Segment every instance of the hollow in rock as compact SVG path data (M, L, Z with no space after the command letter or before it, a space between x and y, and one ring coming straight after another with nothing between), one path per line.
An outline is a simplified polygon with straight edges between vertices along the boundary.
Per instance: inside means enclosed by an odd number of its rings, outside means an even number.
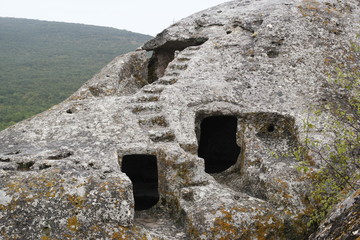
M158 183L158 178L157 161L156 156L150 155L136 155L125 155L122 160L122 171L127 174L132 182L133 186L133 190L135 205L135 210L144 210L149 209L155 205L156 205L159 200Z
M240 148L236 142L237 122L237 118L233 116L211 116L203 119L200 126L200 134L198 154L199 157L204 158L205 162L205 171L208 173L217 173L222 172L229 168L235 164L240 153Z

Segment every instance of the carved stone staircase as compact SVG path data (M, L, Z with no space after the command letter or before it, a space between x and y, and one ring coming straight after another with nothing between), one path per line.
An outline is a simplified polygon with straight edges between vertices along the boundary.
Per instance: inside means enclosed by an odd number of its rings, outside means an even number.
M164 76L155 81L155 82L144 87L135 95L131 98L129 108L137 116L140 127L147 131L149 138L154 142L170 142L175 140L175 134L171 129L164 113L162 112L164 103L161 99L161 94L164 89L169 86L176 83L180 74L188 68L187 63L200 47L201 46L191 46L178 53L178 56L171 62L170 62L165 71Z
M155 214L145 210L146 211L137 212L135 215L135 225L144 228L145 230L152 239L180 240L184 240L188 239L183 225L175 220L169 216L159 214Z

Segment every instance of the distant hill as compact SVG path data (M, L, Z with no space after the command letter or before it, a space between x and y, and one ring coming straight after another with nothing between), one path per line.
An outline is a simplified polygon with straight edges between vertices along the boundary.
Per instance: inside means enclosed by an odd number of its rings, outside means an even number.
M103 27L55 22L0 17L0 130L17 122L45 110L51 106L64 100L116 56L134 50L151 38L151 36L135 33L129 31Z

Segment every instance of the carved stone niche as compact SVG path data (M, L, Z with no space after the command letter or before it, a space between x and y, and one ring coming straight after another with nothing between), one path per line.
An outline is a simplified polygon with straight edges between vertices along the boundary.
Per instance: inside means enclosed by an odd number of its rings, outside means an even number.
M204 159L205 163L205 172L210 173L215 173L222 172L236 164L239 155L242 149L237 145L236 141L237 129L237 116L215 115L213 116L209 116L197 121L202 121L199 125L199 129L197 130L198 136L199 147L198 148L198 156Z
M270 189L277 184L274 179L280 175L289 179L297 175L292 167L297 162L291 153L298 145L298 136L294 118L276 113L267 113L251 113L227 115L222 115L216 114L212 116L206 115L202 115L196 119L196 131L199 143L198 156L205 159L205 171L210 174L220 183L227 186L236 191L245 193L257 198L265 200L270 200ZM219 166L212 165L216 162ZM222 149L226 153L220 153Z
M135 210L144 210L149 209L158 203L159 199L158 182L158 175L157 160L156 156L152 155L140 154L132 154L123 156L121 166L122 172L126 173L130 179L133 185L133 193L135 204Z

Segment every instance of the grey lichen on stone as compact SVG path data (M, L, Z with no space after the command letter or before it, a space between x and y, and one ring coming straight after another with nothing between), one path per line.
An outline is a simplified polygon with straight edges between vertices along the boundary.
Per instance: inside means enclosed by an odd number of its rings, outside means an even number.
M8 239L130 239L304 239L309 235L306 225L309 209L306 184L296 168L298 162L288 154L304 141L306 134L316 134L322 123L317 122L313 132L305 133L302 121L307 118L309 105L322 104L326 96L322 81L326 80L326 64L324 60L330 52L334 54L355 36L354 28L360 21L360 6L357 0L339 1L266 0L248 1L236 0L202 11L182 20L166 29L138 50L116 58L65 101L40 114L0 132L0 237ZM202 120L214 116L231 116L237 118L236 143L241 151L234 164L224 171L208 174L205 170L206 160L197 156L199 144ZM134 188L130 179L121 169L123 157L132 154L153 155L157 160L159 202L150 209L145 211L134 211ZM152 51L152 58L147 58L147 51Z
M136 51L120 56L116 58L106 66L90 80L83 85L79 90L70 97L70 99L82 99L92 97L117 96L130 95L134 94L144 86L148 84L147 77L148 73L147 68L148 63L146 51Z

